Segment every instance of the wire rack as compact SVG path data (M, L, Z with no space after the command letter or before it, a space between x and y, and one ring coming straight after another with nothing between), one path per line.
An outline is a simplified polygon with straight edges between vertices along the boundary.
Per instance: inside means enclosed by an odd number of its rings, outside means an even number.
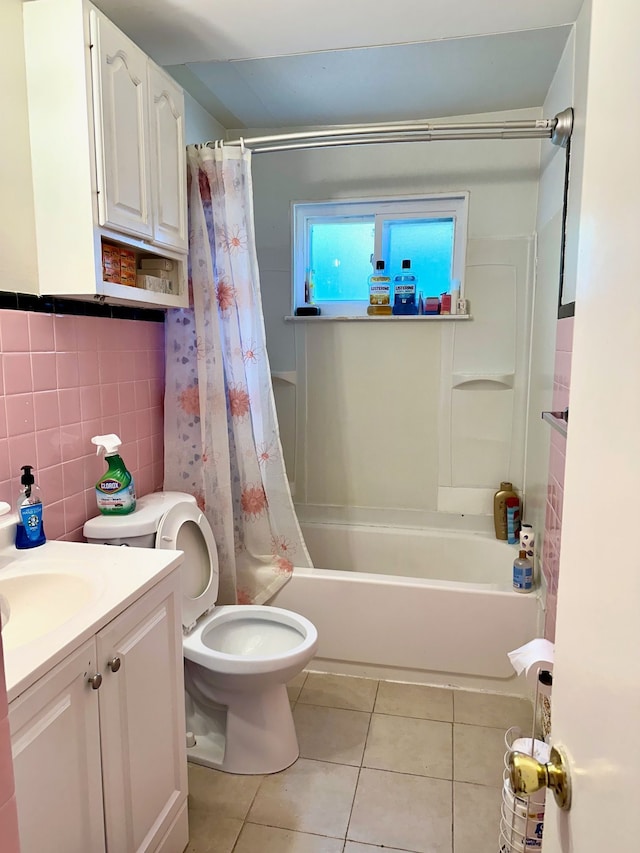
M522 797L515 794L511 786L509 776L509 757L515 746L521 751L526 751L540 759L539 751L547 748L544 743L531 737L526 739L521 743L516 742L523 738L520 728L512 727L505 733L505 748L501 812L498 846L499 853L525 853L541 849L544 824L545 796L546 791L543 789L530 797Z

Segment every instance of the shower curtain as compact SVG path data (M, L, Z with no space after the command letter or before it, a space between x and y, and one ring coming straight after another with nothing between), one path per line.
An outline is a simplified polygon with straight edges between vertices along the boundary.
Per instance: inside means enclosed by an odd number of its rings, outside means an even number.
M251 152L216 144L216 148L188 146L190 283L193 309L167 311L166 328L165 457L165 489L191 492L212 526L217 545L220 568L219 603L261 604L289 579L294 565L311 566L294 509L283 459L266 348L254 230L251 172Z

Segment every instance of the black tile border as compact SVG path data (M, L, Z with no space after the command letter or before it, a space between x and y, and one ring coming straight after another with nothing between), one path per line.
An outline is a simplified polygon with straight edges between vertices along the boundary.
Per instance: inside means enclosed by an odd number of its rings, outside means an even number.
M0 291L0 309L6 309L40 313L82 316L102 317L116 319L141 320L150 322L165 323L165 314L163 310L104 304L97 301L84 302L79 300L2 291Z

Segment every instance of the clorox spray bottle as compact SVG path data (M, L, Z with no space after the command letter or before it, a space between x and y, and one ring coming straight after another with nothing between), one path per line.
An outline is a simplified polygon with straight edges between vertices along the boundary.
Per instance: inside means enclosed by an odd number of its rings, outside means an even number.
M102 451L109 466L107 471L96 484L96 500L99 511L105 515L124 515L133 512L136 507L136 499L134 481L118 451L121 441L117 435L113 434L92 437L91 442L97 446L97 455Z

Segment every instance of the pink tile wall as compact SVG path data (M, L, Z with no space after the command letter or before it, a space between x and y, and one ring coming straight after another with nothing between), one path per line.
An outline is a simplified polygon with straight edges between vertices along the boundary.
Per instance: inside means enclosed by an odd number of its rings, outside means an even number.
M93 489L105 466L97 456L89 438L96 434L117 433L123 441L122 455L135 480L138 496L162 488L163 454L164 327L162 323L0 310L0 500L15 502L19 488L20 466L27 464L35 466L36 480L43 490L45 529L48 539L80 539L84 521L97 513Z
M163 460L164 327L159 323L115 319L52 315L0 309L0 500L15 502L19 487L20 466L34 464L45 502L45 528L48 538L81 539L83 521L96 514L93 486L104 469L104 462L96 457L90 439L92 435L116 432L123 441L122 454L135 479L138 495L162 488ZM19 847L1 642L0 637L0 850L4 853L18 853Z
M9 733L8 710L7 705L1 634L0 636L0 852L5 853L19 853L19 844L16 805L14 793L14 784Z
M542 559L542 568L547 586L545 628L545 637L553 641L555 637L556 610L563 506L566 439L554 430L551 437L545 525ZM569 400L573 331L573 317L560 319L557 325L556 354L554 376L553 411L561 411L569 405Z

